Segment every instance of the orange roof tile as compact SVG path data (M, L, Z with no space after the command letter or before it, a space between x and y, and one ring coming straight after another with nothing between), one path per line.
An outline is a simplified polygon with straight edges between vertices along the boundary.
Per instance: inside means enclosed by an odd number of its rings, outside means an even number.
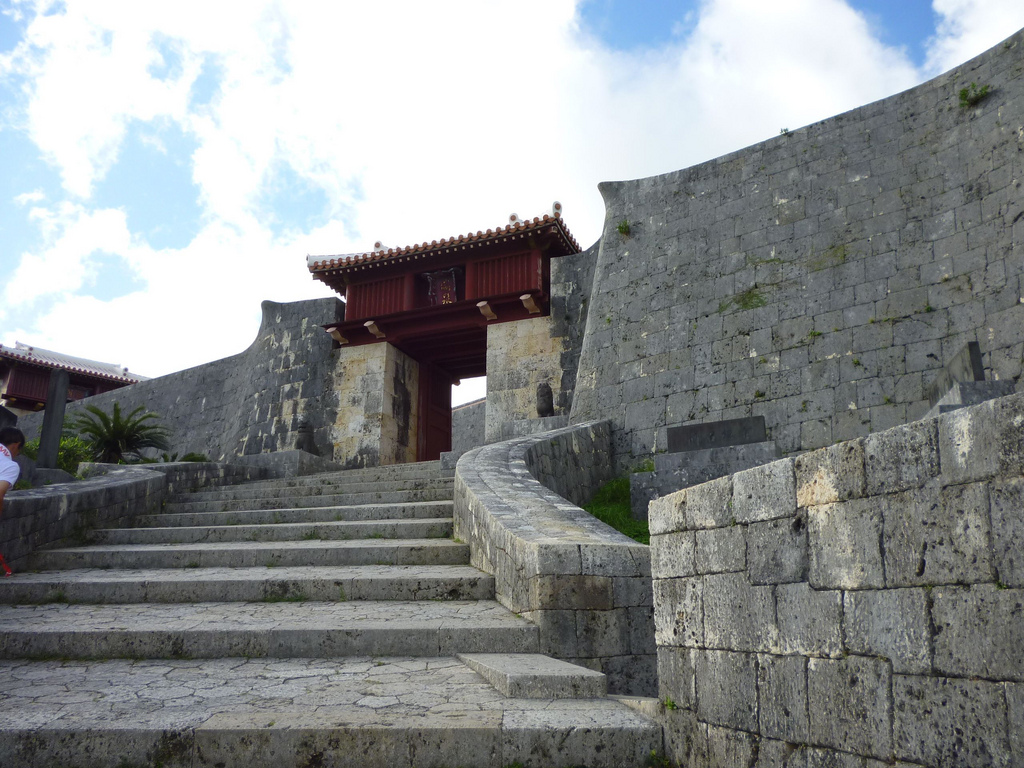
M510 223L503 227L454 236L440 241L436 240L406 246L402 248L385 248L363 253L314 256L307 256L307 264L310 272L316 273L321 271L343 269L371 262L377 262L397 257L443 250L450 247L472 243L482 243L541 229L546 226L553 225L557 228L570 251L574 254L582 249L563 222L560 212L560 206L556 205L555 212L528 220L519 219L513 215L510 219Z

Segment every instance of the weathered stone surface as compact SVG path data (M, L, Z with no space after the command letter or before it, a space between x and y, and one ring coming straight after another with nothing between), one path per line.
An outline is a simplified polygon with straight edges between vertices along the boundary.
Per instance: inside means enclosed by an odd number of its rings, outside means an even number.
M694 532L681 532L652 537L651 548L651 562L652 574L654 578L674 578L693 575L697 573L695 536Z
M695 565L697 573L702 574L736 571L743 570L746 564L745 526L729 526L731 527L695 531L696 550Z
M847 589L880 588L886 585L881 545L883 528L882 516L877 503L870 498L817 506L808 509L810 560L808 582L817 589Z
M893 678L894 728L895 751L898 758L930 765L960 765L972 768L987 768L991 766L1011 765L1002 685L983 681L897 675Z
M757 758L759 751L756 737L752 734L713 726L709 726L707 739L708 765L714 766L741 765L748 765Z
M795 479L792 460L785 459L733 474L733 514L737 522L746 523L790 516L794 514L796 509Z
M889 587L990 581L992 577L992 555L989 542L988 489L985 483L940 487L932 485L922 489L879 499L884 521L885 579Z
M753 732L757 730L757 695L756 658L754 654L737 653L722 651L704 650L694 652L696 675L697 707L698 717L705 722L730 728Z
M615 607L612 578L604 576L566 574L568 575L540 575L531 580L532 599L536 605L543 605L552 610L581 609L600 610L609 610Z
M650 502L648 516L650 535L656 535L679 532L685 530L687 526L686 517L686 489L654 500Z
M998 454L1000 447L999 430L995 420L995 411L990 401L977 406L958 410L941 415L937 420L943 484L971 482L988 478L998 471L999 463Z
M892 755L892 709L891 698L892 674L888 662L856 656L850 656L841 660L810 659L808 663L808 693L810 720L810 738L813 743L884 760Z
M1019 765L1024 764L1024 684L1016 683L1004 683L1004 689L1006 698L1011 765Z
M924 420L867 436L864 442L866 482L866 494L871 495L895 492L919 487L939 473L939 460L937 428L935 420Z
M807 687L807 659L799 656L758 655L758 702L760 735L795 743L808 743L809 737Z
M942 674L1017 681L1024 681L1024 589L1000 589L992 585L976 585L971 587L943 587L932 590L932 620L935 626L934 651L934 667Z
M734 521L733 502L733 483L731 475L692 487L686 490L686 511L687 527L691 529L723 527Z
M771 586L751 586L744 573L725 573L703 577L704 633L705 644L710 647L742 651L770 651L776 643L777 633L773 592Z
M694 650L687 648L663 647L657 650L658 664L659 698L662 702L669 700L677 707L687 709L695 709L696 703L695 680L695 672L693 658Z
M993 483L990 487L990 517L992 529L992 541L994 565L999 582L1009 587L1024 587L1024 505L1024 479L1013 479L1002 482Z
M748 577L753 584L781 584L806 580L809 559L806 514L799 511L794 517L749 524L746 534Z
M847 649L853 653L890 659L894 673L925 674L931 671L929 615L928 598L925 589L855 590L844 593L844 636Z
M798 506L804 507L837 502L862 497L865 493L864 440L854 440L823 448L797 457L794 461L797 501Z
M779 648L782 653L812 656L838 656L843 650L842 635L843 595L841 591L815 590L805 583L779 585L776 589L776 612L779 634Z
M679 579L654 579L654 595L655 607L654 612L655 636L659 646L683 646L696 647L704 644L704 622L703 581L699 578L683 578Z

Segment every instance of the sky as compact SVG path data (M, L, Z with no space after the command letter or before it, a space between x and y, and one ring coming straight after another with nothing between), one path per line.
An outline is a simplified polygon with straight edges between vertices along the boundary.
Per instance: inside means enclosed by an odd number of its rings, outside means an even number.
M975 56L1024 27L1024 2L1013 0L522 0L513 4L486 0L405 1L181 0L174 2L0 0L0 344L23 343L124 366L152 377L242 352L259 331L261 300L292 301L333 295L309 276L305 256L369 251L377 240L397 247L505 225L511 213L533 218L561 201L565 222L584 248L598 239L605 215L597 183L676 171L907 89ZM481 394L464 386L456 401Z

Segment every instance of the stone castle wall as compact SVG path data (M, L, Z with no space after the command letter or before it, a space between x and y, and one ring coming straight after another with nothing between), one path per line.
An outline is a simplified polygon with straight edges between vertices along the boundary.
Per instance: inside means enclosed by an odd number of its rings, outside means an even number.
M687 766L786 765L868 765L983 766L1024 764L1024 424L1024 395L1014 395L755 468L672 494L651 503L652 565L661 699L675 705L666 711L667 737L674 759Z
M607 209L572 408L571 423L610 417L619 470L636 458L666 448L666 426L761 415L784 454L814 449L918 419L928 410L924 389L967 341L980 341L988 378L1020 379L1024 334L1021 276L1024 262L1024 36L1020 32L986 54L920 87L689 169L650 178L601 185ZM961 106L957 92L971 83L989 86L989 94L975 105Z
M332 353L332 341L320 326L336 320L343 311L343 304L335 299L321 299L284 304L264 301L261 327L253 344L240 354L90 398L82 402L68 405L67 414L72 415L86 404L99 406L109 413L115 401L125 414L140 405L156 413L169 430L174 453L199 452L218 462L239 456L294 449L299 423L304 417L312 423L317 448L323 457L332 458L335 424L338 412L338 396L335 390L336 353ZM19 417L18 425L30 440L39 435L43 413Z

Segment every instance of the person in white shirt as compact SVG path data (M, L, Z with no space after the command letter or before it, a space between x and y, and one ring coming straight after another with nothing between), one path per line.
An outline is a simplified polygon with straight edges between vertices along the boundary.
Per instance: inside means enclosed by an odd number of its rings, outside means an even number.
M25 443L24 434L15 427L6 427L0 430L0 514L3 510L3 502L6 494L16 483L20 473L20 468L15 459L20 453Z

